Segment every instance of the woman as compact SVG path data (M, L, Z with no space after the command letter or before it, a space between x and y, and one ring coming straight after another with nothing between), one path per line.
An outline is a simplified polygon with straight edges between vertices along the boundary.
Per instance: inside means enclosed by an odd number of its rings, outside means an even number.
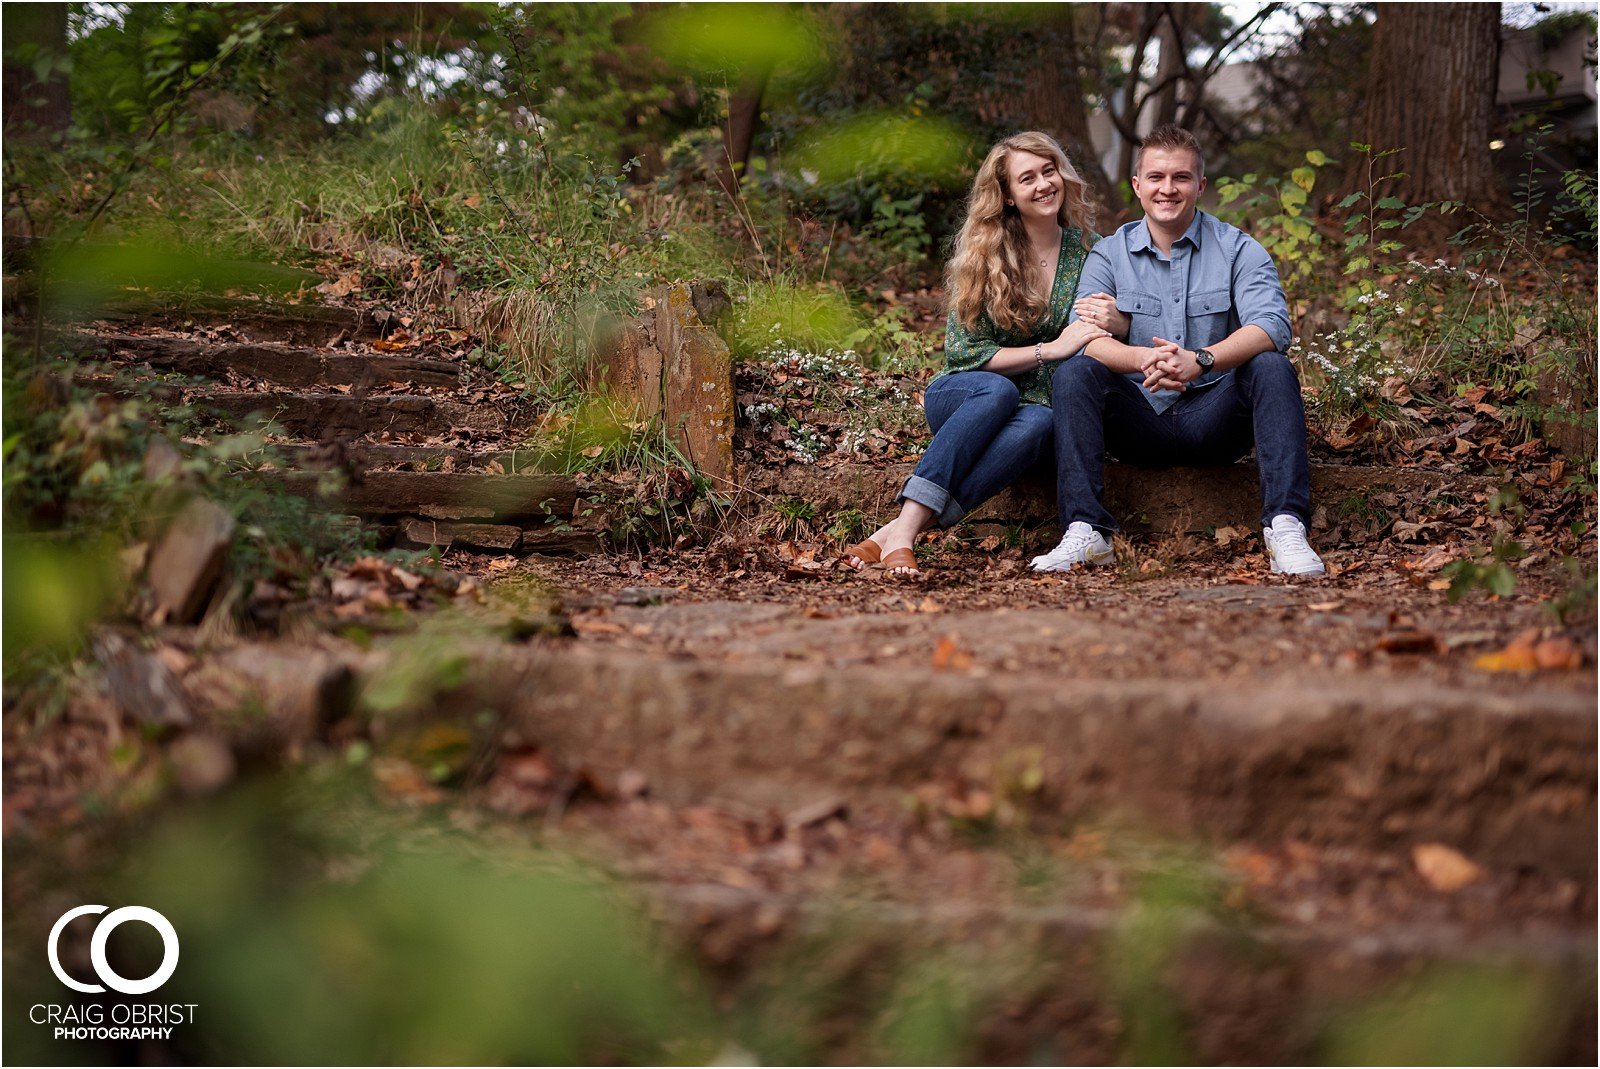
M1053 137L1028 131L1003 139L990 150L977 174L945 281L950 304L946 343L946 368L929 384L923 405L934 439L899 494L901 512L866 539L845 549L846 563L857 570L879 562L894 576L911 576L918 571L912 546L918 534L933 524L947 527L1013 482L1051 446L1052 426L1049 408L1050 371L1094 338L1126 334L1129 323L1108 295L1098 293L1077 303L1078 321L1067 325L1085 254L1094 240L1093 215L1082 181Z

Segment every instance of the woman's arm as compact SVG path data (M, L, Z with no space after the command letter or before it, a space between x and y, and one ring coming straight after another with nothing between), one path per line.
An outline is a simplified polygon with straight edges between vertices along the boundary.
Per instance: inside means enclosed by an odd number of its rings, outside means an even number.
M978 329L970 331L961 326L953 310L947 323L946 348L946 363L950 371L986 370L1009 376L1019 375L1045 364L1057 363L1071 356L1090 341L1107 336L1106 332L1086 321L1069 324L1056 338L1033 345L1001 347L987 328L987 320L981 320Z

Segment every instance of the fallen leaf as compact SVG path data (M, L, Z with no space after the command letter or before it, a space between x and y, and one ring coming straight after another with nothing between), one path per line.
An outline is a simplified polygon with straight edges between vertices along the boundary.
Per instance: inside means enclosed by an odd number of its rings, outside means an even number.
M1434 843L1416 845L1412 852L1413 862L1419 874L1427 884L1435 890L1446 893L1452 893L1481 880L1487 875L1483 869L1458 851L1446 845Z
M339 276L336 280L323 283L315 287L316 291L333 297L343 297L363 289L360 273L353 272Z
M1583 662L1582 653L1570 639L1564 636L1557 636L1539 643L1534 649L1535 660L1540 669L1573 669L1581 667Z
M923 599L917 606L915 611L922 613L938 613L943 611L943 606L930 596Z
M1513 644L1500 651L1479 656L1474 661L1475 667L1492 672L1532 672L1539 668L1538 658L1531 646Z
M932 664L935 669L963 670L971 667L973 660L971 654L961 649L954 636L946 635L939 639L932 657Z
M1215 539L1222 548L1226 548L1234 541L1238 540L1244 536L1244 532L1231 526L1223 526L1215 529L1214 534Z
M1434 572L1453 562L1456 558L1455 552L1445 547L1437 547L1420 557L1402 562L1403 567L1415 573L1429 573ZM1398 529L1399 522L1395 525Z

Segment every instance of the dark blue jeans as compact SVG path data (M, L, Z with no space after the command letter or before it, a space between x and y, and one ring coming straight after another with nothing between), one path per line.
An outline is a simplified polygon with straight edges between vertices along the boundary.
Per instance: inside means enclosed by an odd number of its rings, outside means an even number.
M1048 452L1052 429L1051 409L1043 405L1021 405L1017 386L1008 378L992 371L965 371L936 378L925 392L924 411L935 436L898 497L918 502L933 510L940 526L949 526L1009 485Z
M1263 501L1262 522L1266 527L1277 514L1292 514L1310 526L1309 462L1305 418L1298 379L1292 364L1280 353L1266 351L1206 388L1185 393L1165 412L1156 413L1139 384L1083 354L1065 361L1052 376L1058 504L1062 527L1079 520L1109 534L1119 525L1102 504L1104 459L1107 451L1122 461L1149 467L1230 465L1255 447Z

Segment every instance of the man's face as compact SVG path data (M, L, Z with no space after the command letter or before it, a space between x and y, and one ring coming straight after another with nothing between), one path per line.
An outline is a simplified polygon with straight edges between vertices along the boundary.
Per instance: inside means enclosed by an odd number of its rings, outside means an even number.
M1206 182L1199 172L1198 160L1193 152L1185 148L1169 149L1156 147L1145 150L1140 161L1139 172L1132 180L1134 192L1149 220L1169 229L1185 229L1192 220L1199 197L1206 187Z

